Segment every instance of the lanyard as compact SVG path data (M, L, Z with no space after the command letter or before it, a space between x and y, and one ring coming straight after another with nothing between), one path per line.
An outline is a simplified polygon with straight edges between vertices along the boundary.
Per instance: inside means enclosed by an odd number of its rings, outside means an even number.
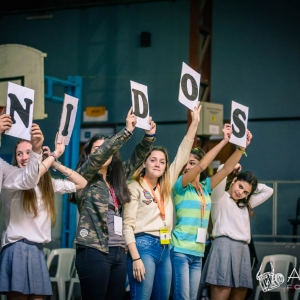
M157 203L159 209L162 217L163 221L165 221L165 215L164 200L162 196L160 190L160 186L158 182L156 186L156 187L159 193L160 197L160 199L157 199L156 195L153 189L151 184L149 182L145 176L143 178L147 184L150 189L152 193L153 198L155 203Z
M118 208L119 204L118 204L116 196L114 190L112 186L111 186L108 188L110 193L113 200L114 205L115 207L115 211L118 211Z
M206 207L206 200L204 194L204 192L202 188L201 183L200 185L197 181L196 186L196 191L199 197L201 205L201 214L200 212L201 220L201 226L203 225L203 221Z

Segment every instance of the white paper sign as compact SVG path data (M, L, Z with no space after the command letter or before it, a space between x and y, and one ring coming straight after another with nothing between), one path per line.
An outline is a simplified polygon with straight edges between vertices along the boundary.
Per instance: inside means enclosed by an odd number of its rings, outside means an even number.
M57 141L59 144L64 136L65 140L65 145L68 145L71 137L76 117L76 115L78 104L78 98L73 97L69 95L65 94L60 124Z
M133 81L130 81L132 98L132 102L133 112L137 118L137 122L136 127L142 128L143 129L148 130L150 129L149 118L149 102L148 97L147 86L137 83Z
M194 111L194 107L199 105L198 104L198 100L200 88L200 83L201 75L184 63L182 65L182 69L180 82L179 93L179 102L180 102L191 110Z
M231 116L232 135L229 141L232 143L242 147L246 147L247 131L248 116L249 112L249 108L240 104L236 102L232 101Z
M5 134L30 141L31 139L31 129L33 117L34 95L34 90L24 87L10 82L8 83L7 102L6 113L11 116L13 124L10 129L5 131Z

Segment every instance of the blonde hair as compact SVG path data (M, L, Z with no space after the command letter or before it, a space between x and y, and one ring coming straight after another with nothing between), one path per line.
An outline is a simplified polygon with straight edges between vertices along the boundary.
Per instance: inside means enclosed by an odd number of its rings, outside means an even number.
M51 176L48 170L43 176L41 176L39 181L38 186L41 192L42 197L47 213L51 218L51 223L52 227L54 227L56 220L55 196ZM32 213L35 219L38 215L38 206L36 193L34 188L27 190L22 190L22 194L21 196L23 207L25 212ZM16 155L16 150L19 144L23 142L31 142L24 140L19 140L15 147L15 153L14 166L18 166Z
M163 198L165 202L167 202L171 196L171 190L169 164L169 160L167 151L164 147L158 146L154 146L148 154L144 161L134 173L132 179L136 181L141 185L143 177L145 176L145 168L143 167L143 163L145 163L153 151L161 151L165 156L166 163L166 167L164 172L161 177L158 178L158 182L160 186L161 191L161 195Z

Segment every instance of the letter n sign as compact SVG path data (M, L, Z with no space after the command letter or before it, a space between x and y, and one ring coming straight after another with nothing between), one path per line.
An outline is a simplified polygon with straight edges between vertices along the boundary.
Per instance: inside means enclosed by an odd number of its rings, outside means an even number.
M182 70L180 82L179 95L179 102L186 106L191 110L193 111L194 107L198 105L199 92L200 88L200 81L201 75L184 63L182 65Z
M248 118L249 108L240 104L236 102L232 101L231 116L232 135L230 139L230 142L237 145L242 147L246 147L247 129Z
M7 103L7 107L6 111L11 117L13 124L11 128L5 132L8 135L27 140L31 140L31 130L33 115L34 90L9 82L8 84Z
M63 137L65 138L65 145L68 145L71 137L76 117L76 115L78 104L78 98L73 97L69 95L65 94L64 100L61 117L60 124L57 141L60 143Z
M149 118L149 103L148 99L147 86L137 83L133 81L130 81L131 88L132 100L133 113L137 118L137 122L136 127L142 128L148 130L150 129Z

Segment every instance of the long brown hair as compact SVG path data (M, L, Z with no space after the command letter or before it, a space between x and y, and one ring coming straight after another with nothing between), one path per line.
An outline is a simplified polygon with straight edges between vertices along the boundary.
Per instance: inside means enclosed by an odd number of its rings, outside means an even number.
M144 161L145 163L146 161L153 151L160 151L164 153L166 161L166 167L164 172L162 176L158 178L158 182L160 186L162 196L165 202L171 197L171 187L170 183L169 164L169 160L167 151L164 147L158 146L154 146L148 154ZM145 175L145 168L143 167L143 163L142 163L139 168L135 171L132 178L140 184L142 183L142 179Z
M51 217L51 223L52 227L55 225L56 219L55 196L51 178L49 170L42 177L41 175L38 185L42 196L43 202L47 211L47 215ZM22 190L22 195L21 197L23 205L24 210L29 213L32 213L35 219L38 215L38 206L36 193L34 188L27 190ZM14 165L18 167L17 157L17 153L16 155L18 145L23 142L31 143L29 141L20 139L16 144L14 153L15 153L14 161Z

